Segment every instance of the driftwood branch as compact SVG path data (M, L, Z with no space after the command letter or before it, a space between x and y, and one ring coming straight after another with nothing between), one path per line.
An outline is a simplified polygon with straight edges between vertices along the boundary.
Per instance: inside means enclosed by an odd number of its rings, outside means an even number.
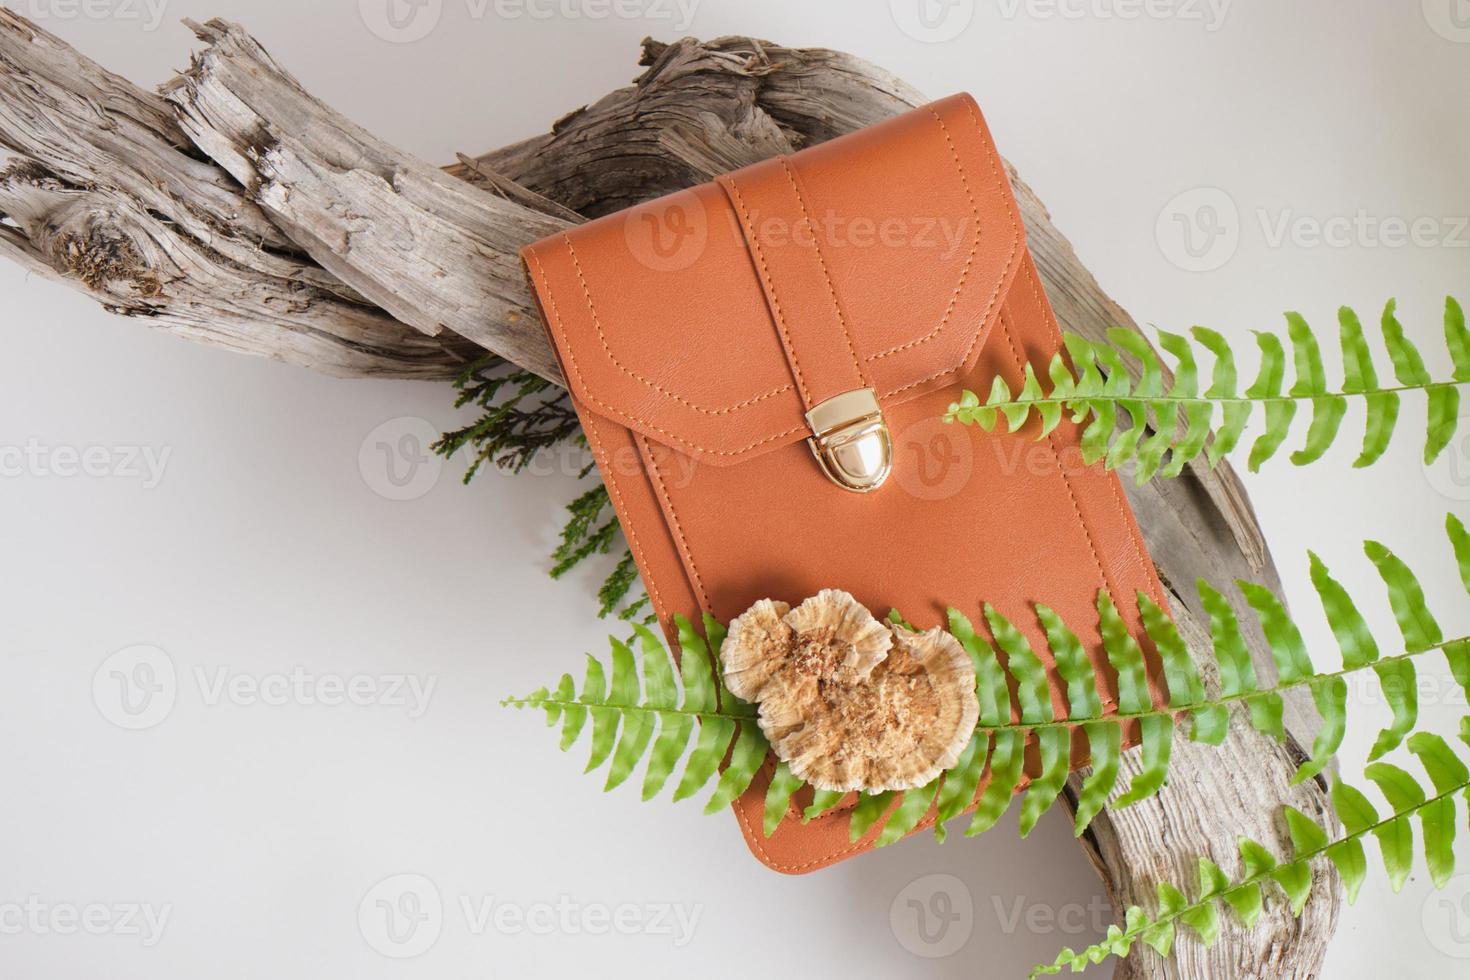
M310 96L239 27L215 22L190 26L210 45L195 57L191 70L165 87L191 140L236 180L270 220L323 267L400 320L431 336L447 329L544 376L558 379L558 369L531 303L518 258L519 247L567 227L569 220L474 187L383 143Z
M180 335L345 376L444 377L453 375L466 360L483 353L477 345L455 336L431 337L398 321L310 259L305 250L284 235L228 173L192 146L168 101L106 71L6 8L0 8L0 140L8 164L0 173L0 252L31 270L84 291L110 309Z
M17 16L0 8L0 142L9 152L9 167L0 178L0 250L30 268L82 290L111 308L186 336L343 375L442 377L489 350L555 381L559 378L515 259L519 246L564 226L871 123L925 101L919 93L881 69L839 52L782 48L745 38L645 44L638 81L560 119L546 135L437 169L376 139L308 94L239 27L215 21L193 28L206 45L189 70L151 95L110 74ZM1278 745L1237 717L1222 748L1178 744L1171 783L1157 799L1100 817L1083 841L1117 906L1151 905L1157 880L1192 881L1197 855L1234 869L1234 841L1240 833L1287 846L1276 808L1284 801L1324 820L1332 820L1321 780L1289 788L1289 780L1315 730L1314 716L1297 700L1288 709L1289 740ZM1280 587L1244 491L1230 469L1193 466L1183 477L1127 488L1183 632L1195 648L1208 648L1207 624L1192 583L1200 576L1222 585L1243 577ZM1302 919L1277 903L1249 933L1231 921L1211 951L1183 939L1167 963L1140 946L1117 975L1154 978L1309 977L1317 974L1336 922L1341 890L1326 869ZM1038 265L1064 328L1100 339L1108 326L1137 324L1097 285L1030 189L1012 172ZM1276 675L1262 636L1250 649L1263 678Z

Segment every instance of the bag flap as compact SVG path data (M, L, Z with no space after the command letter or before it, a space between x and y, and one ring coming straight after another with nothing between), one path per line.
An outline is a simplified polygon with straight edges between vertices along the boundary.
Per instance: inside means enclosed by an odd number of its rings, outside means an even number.
M582 406L708 464L730 464L809 436L805 413L813 404L847 389L871 387L883 406L929 391L975 361L1024 254L1024 229L1006 174L980 113L969 95L958 95L783 158L764 161L718 180L610 215L528 246L522 254L570 388Z

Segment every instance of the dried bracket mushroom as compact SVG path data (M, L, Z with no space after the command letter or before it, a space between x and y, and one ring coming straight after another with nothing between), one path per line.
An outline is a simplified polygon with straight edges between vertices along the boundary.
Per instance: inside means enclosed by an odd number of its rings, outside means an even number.
M971 736L978 717L974 667L963 647L943 629L915 632L880 622L847 592L828 589L793 608L783 602L762 599L732 622L720 651L726 685L733 694L758 706L758 722L778 757L788 763L793 774L822 790L879 792L923 786L954 765Z

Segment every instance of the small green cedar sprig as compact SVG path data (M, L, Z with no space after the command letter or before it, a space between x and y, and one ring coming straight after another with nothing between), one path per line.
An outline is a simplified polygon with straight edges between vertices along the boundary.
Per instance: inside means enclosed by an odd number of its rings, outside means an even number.
M467 484L486 462L514 473L522 472L540 451L583 439L578 420L565 390L492 354L468 365L453 384L458 391L455 408L472 405L482 412L473 423L442 435L432 448L445 458L466 449L471 451L472 461L463 479Z
M522 472L539 453L567 445L585 448L585 438L565 390L492 354L471 364L456 378L456 409L472 405L482 413L473 423L442 435L432 448L445 458L466 449L472 456L463 481L469 483L486 462L512 473ZM599 482L567 505L568 517L552 556L551 576L558 579L588 557L611 552L618 540L619 525L604 485ZM631 552L624 548L616 565L599 589L599 617L618 612L620 618L631 619L645 612L648 602L646 594L629 599L639 581ZM579 476L587 477L594 468L589 456Z
M561 531L561 541L553 553L552 578L559 578L592 554L607 554L618 539L620 524L612 508L606 485L598 482L566 507L571 516ZM649 599L646 592L630 602L624 603L638 583L638 573L631 551L625 546L617 564L599 589L599 617L605 617L618 610L619 619L633 620L649 606Z

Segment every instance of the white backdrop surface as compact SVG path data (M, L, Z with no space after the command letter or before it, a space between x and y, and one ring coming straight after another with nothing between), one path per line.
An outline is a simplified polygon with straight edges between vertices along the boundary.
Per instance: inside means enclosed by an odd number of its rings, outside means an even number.
M606 565L551 582L546 557L577 484L562 463L516 479L492 473L461 487L462 461L414 463L414 446L460 419L446 385L338 380L188 344L107 314L63 288L0 265L0 443L11 462L0 481L0 666L0 780L0 974L20 978L352 977L735 975L1006 977L1098 936L1110 920L1100 887L1058 813L1020 843L1012 820L979 841L916 839L810 877L780 878L749 858L732 818L601 791L535 718L496 705L554 678L606 644L592 595ZM740 33L847 50L879 62L934 96L968 88L984 107L997 139L1106 287L1141 320L1175 330L1204 322L1248 350L1251 333L1298 309L1331 337L1338 304L1355 304L1370 323L1391 295L1438 376L1449 371L1437 323L1445 294L1469 295L1470 3L1297 0L1291 4L1218 0L924 0L862 3L707 0L327 0L4 0L115 70L150 85L185 65L193 42L180 17L239 19L309 88L374 132L436 163L521 138L632 77L639 38ZM1353 472L1351 438L1311 470L1277 461L1246 480L1319 664L1337 656L1306 579L1306 549L1314 549L1358 596L1382 638L1397 633L1359 542L1379 538L1419 569L1448 634L1465 634L1470 614L1441 532L1447 510L1470 517L1470 427L1434 469L1421 466L1423 403L1409 402L1394 450L1372 471ZM1324 976L1432 980L1470 974L1470 873L1436 896L1420 866L1401 896L1390 896L1380 866L1342 924ZM1375 686L1357 685L1343 767L1356 778L1386 709ZM1421 698L1427 726L1452 735L1466 707L1436 663ZM153 680L153 702L118 687L117 675Z

